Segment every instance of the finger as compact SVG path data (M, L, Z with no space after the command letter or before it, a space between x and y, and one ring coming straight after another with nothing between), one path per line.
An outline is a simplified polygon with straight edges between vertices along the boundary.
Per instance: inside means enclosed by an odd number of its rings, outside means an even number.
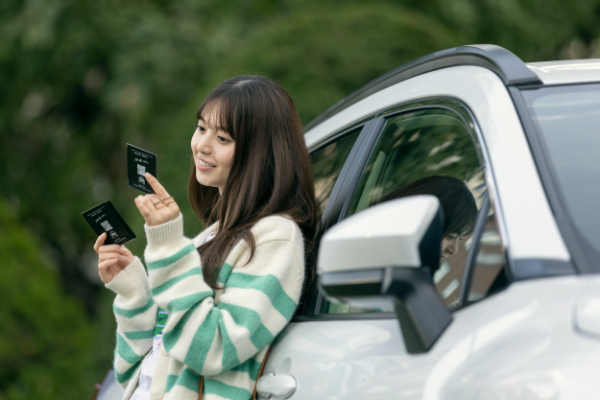
M156 214L157 206L160 207L160 200L156 206L154 203L151 199L151 198L147 196L144 196L140 198L140 202L148 209L152 216L155 212Z
M105 245L100 247L99 249L99 253L112 252L120 252L121 250L121 246L119 245L114 244L110 245Z
M138 209L146 221L147 223L151 216L151 212L150 211L146 205L142 196L139 196L139 197L135 199L135 203Z
M102 233L97 239L94 245L94 249L99 255L99 248L104 245L107 235L106 233Z
M126 256L133 256L132 252L124 245L121 245L121 254L125 255Z
M98 265L100 266L99 267L99 271L98 272L101 279L105 284L109 283L115 275L114 271L115 270L111 271L111 268L116 265L116 260L108 260Z
M151 209L159 209L163 207L164 207L164 205L161 200L157 195L153 194L149 194L144 196L146 200L148 200L149 201L145 204Z
M108 268L117 263L118 260L116 259L109 259L99 263L98 267L100 271L105 272L109 269Z
M161 199L155 194L146 194L148 195L143 196L153 204L160 203Z
M121 253L116 253L112 252L110 253L101 253L99 256L99 262L103 262L107 260L114 259L118 259L123 256Z
M161 199L166 197L170 197L168 193L155 177L151 174L146 172L145 177L148 182L152 187L156 195L158 195Z
M178 210L178 206L173 197L170 197L161 201L166 207L177 208Z

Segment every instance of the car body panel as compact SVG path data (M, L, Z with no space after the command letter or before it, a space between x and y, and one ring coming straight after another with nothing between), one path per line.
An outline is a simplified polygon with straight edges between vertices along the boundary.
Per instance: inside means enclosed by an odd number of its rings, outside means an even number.
M352 400L365 399L471 399L598 399L597 367L600 356L600 337L591 337L578 331L574 323L575 306L579 300L600 292L600 276L587 281L580 277L561 277L517 282L498 294L454 313L454 320L440 339L427 354L409 355L405 350L397 319L360 319L340 321L323 319L310 322L292 323L277 340L265 368L265 373L274 372L280 363L291 362L290 374L298 381L298 389L292 398L299 400L319 398Z
M457 369L444 387L437 391L426 392L425 399L513 399L517 400L542 399L598 399L597 369L600 358L600 339L581 336L574 325L574 310L581 293L591 283L581 277L561 277L541 279L515 283L504 291L487 300L489 307L478 328L472 333L473 343L469 360L461 370ZM600 276L590 278L596 294L600 288ZM429 379L435 380L433 373Z
M496 74L485 68L472 66L458 66L430 72L399 83L370 96L347 108L306 133L305 138L309 150L332 135L357 121L391 107L412 101L435 98L452 98L461 101L472 111L482 133L486 152L491 164L492 171L486 171L486 180L496 187L496 207L501 220L500 227L503 234L503 241L512 259L545 259L569 261L570 257L554 219L512 100L505 86Z
M600 59L586 59L584 60L568 60L530 63L526 64L542 81L546 85L569 84L600 81Z
M269 356L264 373L274 372L285 359L291 359L291 373L298 381L298 389L292 398L298 400L322 398L333 399L372 400L396 398L409 399L422 399L427 377L441 359L445 358L461 343L466 352L459 354L457 365L461 365L467 359L471 343L463 344L465 338L475 330L489 307L488 303L482 302L454 314L455 318L442 337L429 352L421 355L410 355L406 351L397 318L377 319L363 319L358 316L353 320L337 320L329 319L292 323L278 339Z

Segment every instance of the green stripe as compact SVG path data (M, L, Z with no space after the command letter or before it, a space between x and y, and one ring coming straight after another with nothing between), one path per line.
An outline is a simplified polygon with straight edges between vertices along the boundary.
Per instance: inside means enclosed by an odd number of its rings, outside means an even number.
M147 266L149 271L165 267L174 263L178 261L184 257L188 254L196 249L193 244L189 244L180 250L176 253L166 258L151 262L147 262Z
M204 320L198 328L191 342L183 363L198 371L202 371L204 363L216 333L218 322L221 316L219 310L215 308L212 308Z
M154 336L154 329L149 330L139 331L124 332L126 337L131 340L141 340L151 338L155 337Z
M245 362L231 369L231 370L248 373L251 379L256 380L260 371L262 364L252 358L250 358Z
M172 389L179 377L179 375L177 375L169 374L167 377L167 381L166 385L165 392L170 392L171 388Z
M194 304L200 302L206 298L212 296L213 292L211 291L205 291L197 293L171 300L167 306L168 313L172 313L188 309Z
M250 333L250 339L258 350L275 340L273 334L263 325L259 314L255 311L249 308L223 303L218 304L218 308L229 312L237 325L242 326L248 329Z
M163 343L166 351L170 352L180 338L182 331L190 317L201 303L197 303L192 306L170 331L163 333Z
M127 318L131 318L143 313L149 309L155 304L153 299L151 296L148 301L145 305L135 309L129 310L120 308L113 304L113 307L114 313Z
M225 263L224 263L219 272L217 283L224 284L225 284L232 269L233 268L231 264Z
M165 391L170 392L172 388L176 385L183 386L197 393L199 388L200 376L196 374L188 368L183 368L181 375L167 375L167 381Z
M129 345L123 337L117 332L116 339L116 351L119 356L124 360L130 364L134 364L138 362L142 358L143 357L135 353L135 352Z
M138 369L141 365L141 363L138 364L133 366L123 373L119 373L115 368L114 372L116 380L121 384L122 384L129 380L136 373Z
M228 333L221 314L219 319L218 324L219 328L222 338L223 351L222 358L222 362L223 370L228 370L240 364L236 348L231 339Z
M175 277L156 287L151 289L152 296L156 296L162 293L170 288L177 283L186 278L191 276L203 274L201 268L197 267L190 270Z
M297 307L297 303L285 293L278 278L271 274L258 276L241 273L232 273L227 281L227 287L231 287L249 289L254 289L263 292L270 300L275 309L287 320L291 319Z
M215 394L221 397L229 399L250 399L252 394L251 392L243 388L238 387L226 384L222 382L216 380L210 379L205 378L204 387L203 393L208 394Z
M188 368L184 368L177 382L177 384L185 387L197 393L199 388L200 376L194 373Z

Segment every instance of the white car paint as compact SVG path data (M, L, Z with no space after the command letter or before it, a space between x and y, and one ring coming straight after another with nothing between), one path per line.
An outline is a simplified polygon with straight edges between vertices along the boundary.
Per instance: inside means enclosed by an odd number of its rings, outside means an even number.
M537 400L560 399L589 400L600 397L600 386L597 375L600 352L600 339L581 335L573 325L574 306L583 290L592 286L596 294L600 289L600 277L589 278L592 282L576 277L563 277L514 283L501 293L454 313L454 320L431 350L425 354L411 355L406 352L396 318L292 323L274 346L265 368L265 373L272 372L282 362L291 363L290 372L298 381L298 388L291 398L296 400L315 399L347 400L420 399L432 400L453 399L467 400L486 399Z
M578 295L589 283L580 277L540 279L512 284L509 288L488 300L489 307L473 334L474 340L468 362L461 369L456 369L445 385L424 398L437 399L595 399L599 397L600 385L597 378L598 363L600 359L600 340L581 335L573 326L574 308ZM596 289L600 288L600 277L590 277Z
M600 81L600 59L589 59L585 60L569 60L545 62L528 63L527 65L546 85L591 82L596 82Z
M318 272L334 272L344 270L360 269L392 266L413 267L417 268L422 265L418 248L422 238L441 205L435 196L427 195L422 195L386 202L369 208L367 213L356 213L328 230L322 239L318 257ZM393 224L389 221L402 221L402 224Z
M517 400L552 399L600 399L600 384L597 374L600 357L600 276L570 276L515 282L501 292L454 313L453 321L429 352L416 355L407 354L395 314L379 314L370 319L339 320L331 319L292 323L277 340L265 368L266 373L274 371L280 365L286 365L299 384L291 399L436 399L513 399ZM391 86L349 107L307 132L306 141L310 149L366 117L393 106L432 97L450 97L463 102L474 114L487 165L486 176L500 221L502 241L510 246L511 259L542 258L569 261L570 257L556 226L515 109L504 85L494 73L484 68L461 66L431 72ZM597 61L537 63L528 66L547 84L600 81L600 67Z
M496 74L482 67L470 66L458 66L430 72L393 85L362 100L342 111L306 133L305 137L308 148L312 148L332 135L376 112L400 104L432 97L449 97L461 100L473 113L483 136L483 146L491 164L492 176L490 169L486 170L486 180L493 188L504 243L514 259L549 259L569 261L570 257L554 219L539 177L527 142L514 106L505 86Z

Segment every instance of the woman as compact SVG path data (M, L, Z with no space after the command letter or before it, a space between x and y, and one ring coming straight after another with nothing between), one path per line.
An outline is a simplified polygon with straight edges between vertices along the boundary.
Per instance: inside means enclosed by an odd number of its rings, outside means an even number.
M198 127L191 140L194 165L189 179L188 196L195 213L207 228L194 239L184 238L182 219L177 203L153 176L145 175L157 194L140 196L134 200L146 223L147 246L145 253L148 275L140 261L123 246L104 246L105 235L100 236L94 247L99 255L99 273L106 286L117 294L113 305L117 321L117 340L114 367L117 380L126 386L125 399L250 399L261 365L270 344L291 318L298 304L305 276L304 265L312 250L311 241L315 234L318 221L318 204L315 198L310 163L298 114L289 93L271 80L258 76L244 76L228 80L213 90L197 111ZM203 376L203 395L199 396L200 376Z
M477 208L475 200L470 191L463 181L453 177L447 176L432 176L420 179L403 186L389 193L382 198L381 202L414 195L420 195L427 194L436 196L440 202L444 215L444 229L443 238L441 244L441 258L444 259L456 253L459 241L461 241L473 231L477 215Z

